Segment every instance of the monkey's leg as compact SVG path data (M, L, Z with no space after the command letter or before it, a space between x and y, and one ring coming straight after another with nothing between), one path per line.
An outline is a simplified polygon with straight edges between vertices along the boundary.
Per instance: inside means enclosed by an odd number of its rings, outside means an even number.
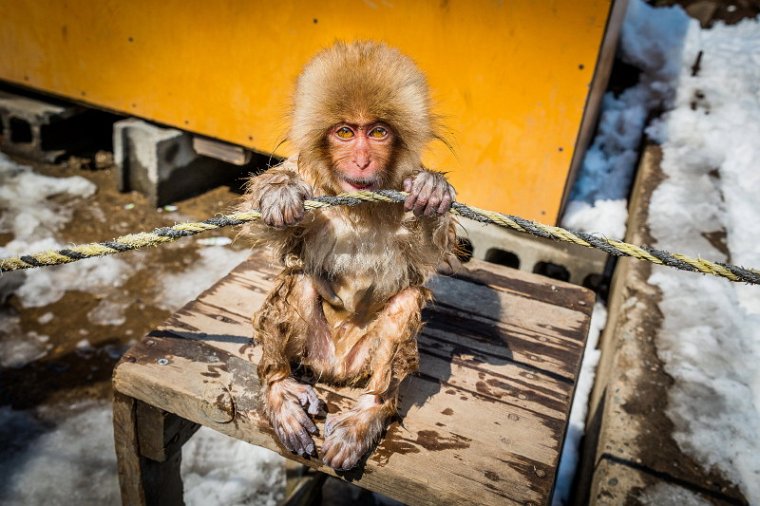
M311 435L318 430L308 415L318 415L322 410L320 401L314 389L309 385L301 383L291 377L290 360L302 359L309 348L319 349L330 344L328 328L322 312L320 299L311 279L300 272L292 273L284 272L278 278L264 305L254 316L254 327L263 349L262 358L257 369L263 393L264 410L277 436L285 448L302 455L314 454L315 447Z
M368 350L371 374L366 393L360 396L354 408L342 414L329 416L325 428L325 442L322 449L323 463L337 469L345 470L353 468L378 439L390 418L396 414L399 385L406 376L417 369L419 357L415 338L421 326L421 310L428 297L428 291L423 288L407 288L390 299L372 326L367 337L366 343L378 343L374 350Z

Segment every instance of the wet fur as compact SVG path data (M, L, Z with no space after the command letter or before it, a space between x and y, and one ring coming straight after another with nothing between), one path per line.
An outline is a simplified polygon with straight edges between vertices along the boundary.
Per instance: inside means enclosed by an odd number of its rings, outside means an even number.
M419 367L416 336L421 326L421 310L431 295L422 285L438 266L455 267L455 223L450 215L416 216L397 205L369 204L300 213L303 200L312 195L335 195L340 189L325 135L334 125L352 119L345 116L381 119L393 128L395 139L389 162L380 175L383 187L402 190L406 178L446 191L450 188L441 174L423 171L419 153L423 146L436 136L425 79L410 59L379 43L339 44L317 55L299 76L290 139L299 154L249 181L242 209L260 209L265 222L249 225L246 231L257 245L269 245L284 267L266 301L253 317L255 336L264 349L258 372L264 391L266 413L285 448L298 453L313 453L312 423L304 418L304 410L314 413L312 392L291 379L291 364L301 364L312 370L322 381L365 386L365 392L352 410L327 418L323 460L334 468L352 468L373 444L396 409L400 381Z

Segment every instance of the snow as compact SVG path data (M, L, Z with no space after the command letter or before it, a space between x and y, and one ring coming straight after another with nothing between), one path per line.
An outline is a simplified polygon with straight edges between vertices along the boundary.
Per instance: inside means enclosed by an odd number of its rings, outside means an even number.
M760 20L746 20L735 26L718 25L705 31L679 8L654 9L640 0L631 1L622 32L620 52L623 59L642 69L641 81L618 97L605 96L599 130L589 150L562 224L573 228L622 238L625 220L615 204L626 197L647 114L658 106L670 111L645 129L647 134L663 146L662 168L666 178L654 192L649 211L649 228L658 248L754 267L760 266L760 243L756 238L756 226L760 221L760 171L757 167L760 151ZM675 384L669 389L667 414L676 426L673 435L681 450L695 459L705 470L716 470L737 484L750 503L760 504L760 375L760 287L733 284L725 280L655 267L649 281L661 290L662 327L655 339L658 355ZM646 504L705 504L704 499L679 487L663 484L647 489L641 499ZM560 468L577 457L566 449ZM558 486L560 491L572 474L561 472ZM699 51L703 51L698 74L691 76Z
M43 358L53 346L49 342L49 336L39 334L33 331L22 333L19 323L19 318L11 313L6 309L0 307L0 368L20 368L36 360Z
M112 301L108 299L102 299L95 308L88 312L88 320L94 324L99 325L122 325L126 320L125 310L129 307L129 303L125 302Z
M89 197L95 193L96 186L82 177L53 178L34 173L29 167L16 164L0 152L0 232L13 233L14 239L4 246L0 246L0 257L6 257L66 247L55 239L55 233L71 220L72 208L65 204L72 199ZM114 257L103 258L81 261L70 265L26 271L23 285L15 292L24 308L42 307L60 300L69 288L75 285L78 290L96 293L110 287L121 287L133 271L133 267L124 261Z
M284 497L285 476L283 458L269 450L239 441L204 427L183 447L182 473L185 490L185 502L190 506L204 506L216 504L252 504L271 506L278 504Z
M596 136L587 151L577 180L573 187L568 206L561 225L574 230L599 233L612 238L623 238L627 216L626 202L632 181L647 116L656 108L669 106L673 96L673 82L678 74L682 41L689 23L688 16L679 8L654 9L640 0L634 0L629 3L619 42L619 55L624 61L641 69L640 81L617 96L610 92L604 95Z
M661 481L652 486L645 488L639 500L640 504L648 506L678 505L679 506L709 506L714 503L689 490L674 484Z
M600 352L597 348L600 335L606 324L607 318L607 310L603 303L597 302L593 310L587 342L582 361L582 365L576 386L576 390L571 408L569 425L562 451L553 500L554 506L569 503L572 484L579 458L580 443L585 431L585 424L588 408L589 397L593 388L596 370L600 356Z
M627 214L627 199L599 199L592 204L584 201L572 201L568 203L562 225L567 229L591 232L611 238L619 239L624 237L626 229Z
M753 267L760 266L760 244L756 239L760 213L757 198L760 193L760 142L760 20L746 20L734 26L717 25L710 30L702 30L693 22L686 37L675 106L651 131L663 145L662 169L667 177L655 191L651 200L649 226L657 247ZM760 287L737 285L721 280L656 268L649 281L660 288L662 295L663 324L656 341L658 352L675 383L668 393L668 415L675 425L674 437L681 448L708 469L716 468L738 485L751 504L760 503L760 376ZM700 73L693 77L691 68L699 52L703 51ZM725 247L717 246L706 238L725 233Z
M0 406L0 472L5 484L0 490L0 504L44 504L53 506L75 504L119 504L120 500L116 470L116 461L112 431L103 429L112 427L111 403L89 401L69 406L49 406L30 411L17 411ZM189 506L218 504L235 505L251 504L274 505L284 494L284 470L281 458L272 452L227 437L202 427L184 447L181 471L185 488L185 501Z

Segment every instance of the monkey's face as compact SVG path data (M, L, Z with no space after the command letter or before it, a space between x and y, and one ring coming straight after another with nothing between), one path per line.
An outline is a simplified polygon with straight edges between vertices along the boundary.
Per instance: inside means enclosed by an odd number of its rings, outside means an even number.
M395 135L392 130L387 124L380 121L369 121L371 122L340 123L331 128L328 134L328 147L332 171L333 180L337 191L350 192L361 190L376 190L381 188L392 179L393 156L395 143Z

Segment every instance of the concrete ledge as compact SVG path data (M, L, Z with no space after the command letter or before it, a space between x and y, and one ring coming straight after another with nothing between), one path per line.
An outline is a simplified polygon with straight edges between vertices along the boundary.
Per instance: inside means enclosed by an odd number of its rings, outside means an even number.
M681 452L671 435L674 426L665 414L667 406L667 391L673 381L664 371L656 349L655 337L661 323L661 316L658 306L661 295L657 288L646 283L653 268L651 264L630 259L620 259L614 276L608 306L610 316L600 341L601 357L590 405L576 504L668 504L663 502L647 502L648 493L659 493L675 487L715 504L745 504L746 500L735 486L716 473L704 471L698 463ZM630 211L626 240L635 244L651 244L652 240L646 227L650 196L663 177L660 168L661 153L658 147L650 146L645 151L638 173L629 207Z

